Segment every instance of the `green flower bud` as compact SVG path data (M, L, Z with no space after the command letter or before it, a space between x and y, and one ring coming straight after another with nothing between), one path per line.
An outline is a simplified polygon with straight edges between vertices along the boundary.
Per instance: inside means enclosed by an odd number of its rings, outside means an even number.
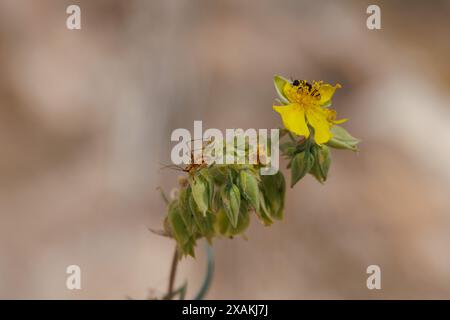
M291 172L291 188L310 171L314 164L314 158L309 151L310 150L306 150L296 154L293 158L290 164Z
M250 204L255 210L257 213L259 210L259 203L260 205L259 194L258 181L254 173L248 170L241 170L239 174L239 185L243 195L246 200L248 200Z
M328 147L324 145L320 146L317 145L312 148L312 152L314 156L315 162L314 160L314 165L311 169L310 173L321 183L323 183L326 181L331 162L330 152Z
M206 215L206 210L207 212L209 205L208 207L210 196L210 194L208 188L208 183L202 176L198 175L190 179L190 183L192 191L192 195L198 208L203 215Z
M233 184L227 186L221 190L221 195L222 199L223 207L232 226L235 227L237 226L241 201L239 188Z

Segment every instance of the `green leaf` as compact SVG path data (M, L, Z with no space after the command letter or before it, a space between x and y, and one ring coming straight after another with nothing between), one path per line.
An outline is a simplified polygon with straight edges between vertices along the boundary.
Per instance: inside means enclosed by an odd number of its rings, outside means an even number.
M331 129L330 131L332 132L333 136L326 144L327 145L334 148L339 149L346 149L354 151L357 151L357 146L361 141L362 140L356 138L349 134L347 130L340 126L336 125L334 125Z
M171 232L173 236L177 242L181 250L183 247L188 242L190 238L190 234L184 223L180 213L179 206L175 203L169 207L168 216L168 221L170 228Z
M222 189L222 199L223 207L232 226L235 227L237 226L240 206L240 193L239 189L236 185L232 184Z
M186 256L188 255L193 257L194 259L195 257L195 251L194 251L196 244L196 240L194 236L191 236L187 242L181 247L181 252L182 256Z
M228 231L230 227L230 222L224 209L220 209L217 213L214 225L215 232L222 235L227 236L229 235Z
M255 176L251 171L247 170L241 170L239 176L239 182L240 188L245 199L248 200L251 205L257 213L259 210L259 206L260 202L259 197L259 193L258 181Z
M315 160L314 165L311 169L310 173L321 183L326 181L331 162L330 152L328 146L322 145L324 146L315 146L311 149Z
M281 220L283 218L284 204L285 193L286 187L285 180L283 174L279 171L274 175L270 175L262 176L262 186L263 194L265 195L266 201L270 209L271 215L273 218Z
M248 206L245 201L242 201L238 218L238 221L236 227L232 226L224 209L219 210L216 215L216 220L215 218L214 226L216 233L220 234L224 236L229 237L237 235L243 233L248 227L250 223L250 216L248 210Z
M208 207L211 207L213 201L214 191L214 179L212 175L210 174L210 170L206 169L201 169L199 172L199 174L203 177L207 184L208 202Z
M173 233L168 219L168 214L164 219L163 224L164 232L171 237L173 237Z
M180 213L184 223L189 231L192 233L193 231L194 222L192 213L189 206L188 198L192 196L191 189L189 186L187 189L181 189L179 194L178 203L180 211Z
M286 83L288 83L290 82L286 79L280 76L276 75L273 80L274 81L274 85L280 100L282 103L287 104L289 103L289 101L285 96L283 92L284 87Z
M214 217L211 213L203 214L199 209L193 197L190 197L188 201L189 201L189 207L192 213L194 220L195 224L198 228L198 232L203 236L206 237L209 242L211 241L214 234L213 221L214 223Z
M268 226L272 224L273 222L271 218L271 212L270 212L268 207L266 204L266 198L263 196L265 195L261 195L259 199L260 201L259 209L256 213L265 226Z
M354 137L344 128L338 125L334 125L331 129L331 131L333 134L333 136L341 140L355 142L360 142L360 140Z
M205 227L206 231L204 234L204 236L211 245L212 241L212 240L215 235L214 224L215 219L215 215L213 213L209 212L204 218L206 229Z
M236 227L234 227L230 225L229 231L230 235L237 235L243 233L248 227L250 223L250 216L247 203L243 200L241 203L238 222Z
M217 212L221 209L223 208L222 198L221 196L221 192L215 192L213 200L213 204L212 209L213 212Z
M314 159L310 152L307 150L304 151L296 154L292 160L290 168L291 170L291 188L310 171L314 164Z
M208 168L210 175L215 183L220 185L224 183L226 180L228 176L228 170L226 166L227 165L220 165L216 164Z
M198 207L198 208L203 215L206 215L206 211L208 210L209 197L210 197L208 188L208 184L202 176L195 176L191 181L190 183L192 191L192 195Z
M279 147L283 155L288 156L293 156L295 153L296 149L296 145L295 143L291 141L286 141L288 142L281 143Z

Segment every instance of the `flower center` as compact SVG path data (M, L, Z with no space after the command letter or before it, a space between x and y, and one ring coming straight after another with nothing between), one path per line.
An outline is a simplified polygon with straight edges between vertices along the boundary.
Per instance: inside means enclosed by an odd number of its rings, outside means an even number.
M319 105L320 97L321 96L319 90L322 84L322 81L317 82L315 81L311 84L304 80L294 80L292 84L287 83L284 88L284 93L290 102L296 103L300 105L301 107L306 108L317 106Z

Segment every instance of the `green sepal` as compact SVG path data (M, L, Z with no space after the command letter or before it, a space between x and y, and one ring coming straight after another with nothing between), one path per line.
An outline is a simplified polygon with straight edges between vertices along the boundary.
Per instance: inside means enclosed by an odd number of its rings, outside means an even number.
M196 226L200 235L205 237L210 243L214 234L214 227L213 229L214 216L212 213L208 212L204 214L200 211L193 197L190 197L188 201L189 201L189 207L192 213L194 220Z
M262 223L266 226L268 226L272 224L273 222L269 208L266 203L266 199L262 194L259 198L260 203L259 208L259 209L256 213L260 219Z
M171 233L177 242L179 248L184 252L184 245L187 244L191 236L191 235L185 225L182 216L181 218L180 210L176 202L172 202L169 206L169 211L167 217L168 222L170 227Z
M279 171L274 175L270 175L262 176L261 182L262 186L262 192L264 195L266 203L270 209L270 216L276 219L280 220L283 218L284 204L286 185L284 175Z
M183 221L190 233L193 233L194 229L194 219L191 211L189 205L189 200L188 202L189 197L192 197L192 192L190 187L186 188L183 188L179 191L178 204Z
M310 172L320 183L324 183L326 181L331 162L330 152L329 148L325 145L321 146L317 145L312 148L312 153L315 159L313 167L311 168Z
M273 80L276 91L279 97L281 103L286 104L290 103L289 102L289 101L284 94L283 90L286 83L290 83L288 80L280 76L276 75Z
M305 150L296 154L290 163L291 175L291 188L310 171L314 164L314 158L311 154L309 150Z
M230 227L229 231L231 235L237 235L243 233L248 227L250 223L250 214L249 212L247 203L245 201L241 201L241 203L239 215L238 222L236 227L230 226Z
M230 184L221 189L221 197L223 205L223 209L224 209L231 224L234 228L237 226L241 199L239 188L234 184Z
M325 144L328 146L337 149L345 149L349 150L356 151L358 150L357 146L361 141L361 140L354 137L348 133L348 131L342 127L337 125L334 125L330 130L333 135L333 137Z
M211 171L206 168L199 170L199 174L203 177L207 184L208 205L208 207L209 209L212 205L214 193L214 179L210 172Z
M258 181L253 172L249 170L241 170L239 174L239 185L241 192L243 196L250 204L255 210L257 213L259 210L260 201L259 198L259 193Z
M218 210L216 214L216 218L214 224L214 229L217 234L222 234L220 235L228 236L228 230L230 226L231 225L229 220L227 214L223 208L219 210Z
M250 217L248 209L248 206L245 201L241 202L240 210L236 227L232 226L224 209L219 210L216 215L216 218L214 224L214 228L217 233L227 237L230 237L241 234L247 229L250 223Z
M200 175L195 175L194 177L190 178L190 184L192 191L192 195L198 208L203 215L206 215L206 211L208 210L209 206L210 193L209 191L208 182Z

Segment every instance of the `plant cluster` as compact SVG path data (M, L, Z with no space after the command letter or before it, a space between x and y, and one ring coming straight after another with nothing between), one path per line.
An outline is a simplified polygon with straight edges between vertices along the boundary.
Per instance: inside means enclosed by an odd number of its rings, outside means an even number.
M189 165L186 169L187 175L179 180L179 191L177 196L168 202L168 209L164 224L165 232L176 240L180 257L189 255L195 257L195 245L199 239L205 238L210 242L216 237L232 237L244 234L250 223L252 212L265 225L271 225L274 221L283 219L286 186L283 173L279 172L274 175L261 175L259 170L262 164L209 164ZM288 168L291 172L291 188L308 173L312 175L321 183L326 182L331 162L330 148L356 151L359 140L350 135L340 124L347 120L336 120L336 111L331 108L331 98L340 85L332 86L319 81L310 83L304 80L289 80L275 75L274 83L278 96L278 105L272 106L281 116L284 126L281 130L281 137L285 140L280 145L281 154L288 160Z

